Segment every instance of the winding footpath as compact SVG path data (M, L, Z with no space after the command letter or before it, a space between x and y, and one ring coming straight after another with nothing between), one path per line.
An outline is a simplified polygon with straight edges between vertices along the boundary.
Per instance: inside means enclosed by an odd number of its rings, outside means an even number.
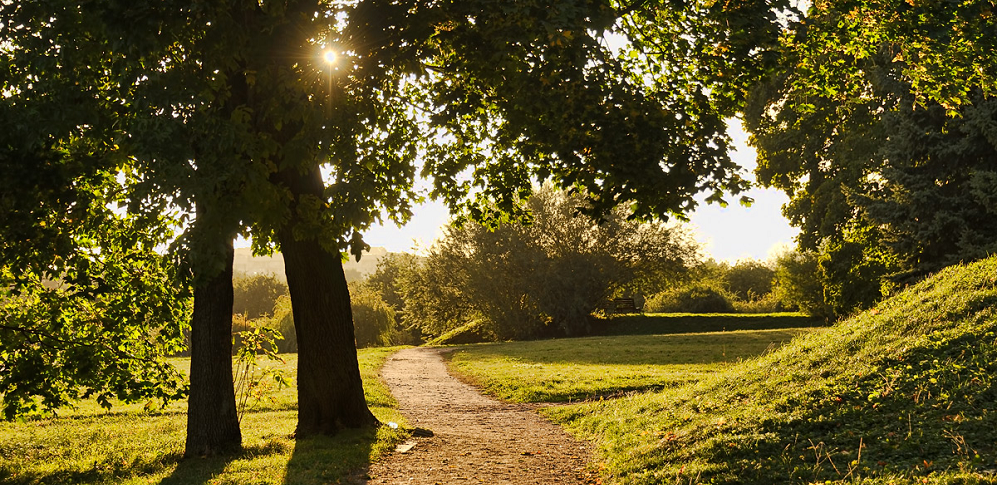
M535 406L504 403L482 395L474 388L449 375L439 349L425 348L412 348L399 351L387 361L382 370L382 376L399 402L401 411L411 425L432 431L432 436L414 438L399 447L397 451L371 465L362 484L439 484L472 483L503 484L566 484L595 483L595 475L585 469L590 457L588 448L536 413Z

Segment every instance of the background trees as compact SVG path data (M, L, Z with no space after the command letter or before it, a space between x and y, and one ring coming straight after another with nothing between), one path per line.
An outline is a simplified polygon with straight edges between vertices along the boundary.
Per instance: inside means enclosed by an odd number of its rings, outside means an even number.
M801 254L815 254L824 311L831 318L867 306L896 286L906 284L950 263L978 258L992 236L985 200L989 200L989 189L978 189L991 171L993 144L985 135L994 121L989 95L993 94L992 56L977 50L994 42L986 38L995 27L984 2L971 2L951 9L913 2L874 1L870 2L815 2L806 13L807 23L782 38L782 62L763 83L757 84L745 111L746 123L759 154L758 179L763 184L782 189L791 197L784 214L803 231L798 239Z
M276 315L275 308L279 297L288 295L288 287L273 274L258 274L250 276L236 274L233 281L234 299L233 313L241 314L247 319L251 320L267 316Z
M435 336L472 322L479 322L482 330L500 339L579 334L588 330L591 314L613 295L646 291L647 287L680 276L698 257L698 247L681 227L628 220L625 210L617 209L600 222L581 213L585 198L545 187L534 193L525 203L530 215L530 223L508 221L493 230L470 224L450 229L445 237L432 248L426 259L400 279L406 325L417 326L427 335Z

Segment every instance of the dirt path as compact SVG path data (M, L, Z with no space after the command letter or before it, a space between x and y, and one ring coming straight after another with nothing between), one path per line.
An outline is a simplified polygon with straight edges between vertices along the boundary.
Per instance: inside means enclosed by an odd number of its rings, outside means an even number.
M415 444L412 448L403 452L398 451L372 465L367 474L369 484L450 484L454 483L523 484L567 484L592 483L593 474L585 471L590 455L586 447L537 414L532 406L503 403L482 395L475 389L450 376L438 350L429 348L404 349L391 357L382 369L382 375L400 404L400 409L412 425L431 430L434 436L414 438L405 444Z

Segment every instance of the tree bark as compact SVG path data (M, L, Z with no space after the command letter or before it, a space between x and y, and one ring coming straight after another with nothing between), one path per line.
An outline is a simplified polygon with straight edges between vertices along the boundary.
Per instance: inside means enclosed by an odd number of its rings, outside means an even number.
M280 174L281 182L289 188L295 197L291 222L278 233L283 256L298 345L298 405L299 413L296 438L319 434L331 435L344 428L376 427L379 423L367 407L359 371L349 291L340 255L323 247L314 234L296 238L293 228L303 217L297 212L298 200L302 195L321 197L324 188L319 170L317 166L305 175L291 169Z
M189 457L219 454L238 450L241 446L241 436L235 398L232 368L232 322L233 288L232 284L234 251L232 238L197 231L194 235L206 251L194 255L194 306L191 327L190 393L188 402L187 431L184 456ZM222 268L218 271L219 258Z

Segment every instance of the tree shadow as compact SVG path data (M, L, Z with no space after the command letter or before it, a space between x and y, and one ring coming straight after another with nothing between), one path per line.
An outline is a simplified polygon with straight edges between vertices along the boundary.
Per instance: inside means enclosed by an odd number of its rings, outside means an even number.
M286 485L335 483L352 484L364 484L368 481L367 471L371 463L371 457L377 438L378 429L347 429L332 437L324 436L316 436L296 439L291 458L288 462L284 481Z
M741 330L759 330L822 327L830 324L820 319L794 313L782 314L642 314L615 316L603 320L593 328L592 334L597 336L620 335L646 335L721 332Z
M272 441L264 444L244 447L239 452L206 457L199 457L179 459L176 467L172 473L159 482L160 485L206 484L222 472L231 461L281 453L286 451L287 446L277 441Z
M498 344L486 344L464 347L472 356L472 360L510 361L512 365L521 366L523 374L533 372L533 367L553 364L622 366L665 365L704 366L758 356L793 339L801 330L792 329L770 329L763 331L629 335L613 335L601 337L585 337L526 342L510 342Z

